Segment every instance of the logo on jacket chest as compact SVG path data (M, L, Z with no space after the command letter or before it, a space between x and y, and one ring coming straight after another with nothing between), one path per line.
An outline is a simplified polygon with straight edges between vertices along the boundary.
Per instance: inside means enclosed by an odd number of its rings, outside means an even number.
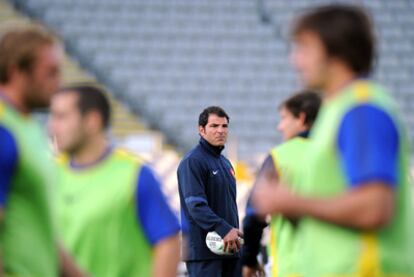
M221 175L219 174L224 170L215 169L210 170L211 174L210 175L214 177L217 176ZM229 169L226 168L225 170L227 171L228 169L228 171L233 178L235 178L235 172L233 168L229 168Z

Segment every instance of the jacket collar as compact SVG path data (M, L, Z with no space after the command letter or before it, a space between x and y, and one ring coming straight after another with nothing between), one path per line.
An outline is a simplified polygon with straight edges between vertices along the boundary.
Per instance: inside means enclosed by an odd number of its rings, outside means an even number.
M214 146L212 145L207 141L203 138L201 136L200 139L199 143L203 149L204 149L211 154L216 157L218 157L222 154L221 153L225 147L223 146Z

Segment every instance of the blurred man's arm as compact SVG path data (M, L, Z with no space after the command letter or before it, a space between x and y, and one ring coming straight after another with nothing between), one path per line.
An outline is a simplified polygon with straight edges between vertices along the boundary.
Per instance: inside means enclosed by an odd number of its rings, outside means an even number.
M152 277L163 277L176 276L178 265L180 258L180 246L179 237L180 227L177 218L169 206L166 199L161 190L161 183L152 171L148 166L142 166L141 171L138 178L137 187L135 198L137 203L136 208L136 213L145 235L149 243L153 248L152 273Z
M249 277L253 276L262 270L258 263L257 258L260 250L262 234L263 234L263 229L268 225L265 220L265 217L258 215L251 203L251 197L250 195L246 208L246 215L243 221L243 226L244 242L241 259L243 267L243 277ZM272 157L269 155L262 164L255 181L252 192L258 186L260 186L260 180L266 179L266 183L268 182L277 185L277 174Z
M268 225L262 216L257 215L255 211L250 211L250 213L248 208L246 211L246 215L243 221L243 225L244 243L241 253L242 253L241 259L242 265L242 273L243 277L262 276L263 270L262 266L258 262L257 257L259 253L261 245L261 240L264 228Z
M177 277L177 272L178 264L180 260L180 250L179 235L177 234L170 237L164 239L159 242L154 246L153 253L153 264L152 277Z
M259 265L253 266L255 267L243 266L242 271L242 276L245 277L265 277L266 275L263 266L258 264Z
M286 215L290 217L297 217L308 216L332 223L362 230L374 230L380 228L388 223L391 219L393 214L394 198L394 194L389 185L377 182L373 182L365 184L359 188L355 189L337 197L329 198L307 198L296 195L285 186L280 186L273 189L265 189L257 192L255 196L255 206L260 213L278 213ZM268 197L270 193L273 197Z
M0 125L0 221L3 221L6 215L5 212L5 208L12 179L16 169L18 161L18 153L17 146L15 140L12 135L7 129ZM3 265L2 253L0 253L0 277L4 276Z
M362 230L375 230L385 225L392 219L394 206L395 195L394 190L398 182L399 150L400 139L395 125L391 117L380 109L371 105L362 104L349 111L345 116L340 126L337 140L338 154L342 167L348 182L348 192L329 198L312 198L302 197L294 194L285 186L274 188L269 187L257 193L254 203L261 213L272 212L285 214L298 217L305 216L310 216L333 223Z
M307 211L304 213L322 220L367 231L376 230L388 224L392 218L394 207L394 193L389 184L378 182L363 183L359 188L353 190L340 197L326 200L311 200L299 201L299 210Z
M0 253L0 277L3 277L4 276L3 263L2 257L1 254L3 253ZM0 222L2 222L4 218L4 209L2 208L0 208Z
M58 245L58 250L60 269L60 276L63 277L82 277L89 276L83 272L78 266L73 259L66 251L61 245Z

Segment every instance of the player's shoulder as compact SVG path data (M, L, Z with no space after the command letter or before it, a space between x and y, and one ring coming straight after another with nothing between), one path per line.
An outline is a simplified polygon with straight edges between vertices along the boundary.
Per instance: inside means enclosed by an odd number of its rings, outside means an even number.
M303 137L297 136L283 143L278 147L281 149L293 149L307 145L309 143L309 139Z
M131 163L137 165L142 165L146 163L146 162L143 157L142 157L138 154L128 149L123 147L117 146L118 147L114 147L112 155L115 160L119 162Z
M0 129L1 133L0 134L2 138L3 141L5 139L10 140L14 140L14 136L12 132L8 126L4 124L1 123L1 120L0 123Z
M57 153L54 155L54 159L57 165L58 164L60 166L64 166L68 165L70 160L69 156L65 153Z
M200 166L207 163L206 158L203 154L198 147L195 147L184 155L184 156L180 162L179 167L180 168L184 166L189 164L194 166Z
M181 161L181 163L183 163L196 159L200 159L201 155L201 154L200 150L198 146L195 147L186 153L184 155Z
M134 162L144 163L145 162L143 158L138 154L126 148L119 146L113 148L113 155L118 158L124 160Z
M224 163L226 165L233 170L234 170L234 168L233 164L230 159L229 159L225 156L224 155L220 155L220 157Z
M298 148L306 147L306 144L307 146L309 142L309 138L305 138L300 136L296 136L296 137L290 139L280 144L273 147L270 152L270 155L281 152L284 152L292 150L298 150Z
M355 80L350 87L352 98L358 103L362 104L368 102L377 101L381 102L385 101L389 103L393 102L392 98L389 93L387 88L380 84L374 81L370 80Z
M13 107L6 101L0 97L0 122L2 122L6 124L16 124L16 119L20 118L20 114L16 112L15 113L15 108L11 108Z
M11 115L8 111L9 109L6 103L0 99L0 124L4 126L4 127L7 125L13 124L11 120L10 122L10 115Z
M0 101L0 119L4 116L5 110L6 108L4 103L2 102L4 101Z
M0 154L1 158L10 159L13 157L13 159L18 157L19 152L18 147L18 143L13 133L5 126L0 123L0 150Z

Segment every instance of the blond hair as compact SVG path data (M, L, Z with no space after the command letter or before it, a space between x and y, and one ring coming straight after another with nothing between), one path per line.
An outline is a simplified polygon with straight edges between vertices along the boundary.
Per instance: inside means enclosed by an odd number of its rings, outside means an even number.
M20 24L20 26L14 26L11 28L7 28L3 32L0 38L0 84L5 84L9 82L9 77L10 70L13 66L22 71L30 72L36 60L36 56L39 49L45 46L57 44L58 40L54 34L43 26L36 24Z

